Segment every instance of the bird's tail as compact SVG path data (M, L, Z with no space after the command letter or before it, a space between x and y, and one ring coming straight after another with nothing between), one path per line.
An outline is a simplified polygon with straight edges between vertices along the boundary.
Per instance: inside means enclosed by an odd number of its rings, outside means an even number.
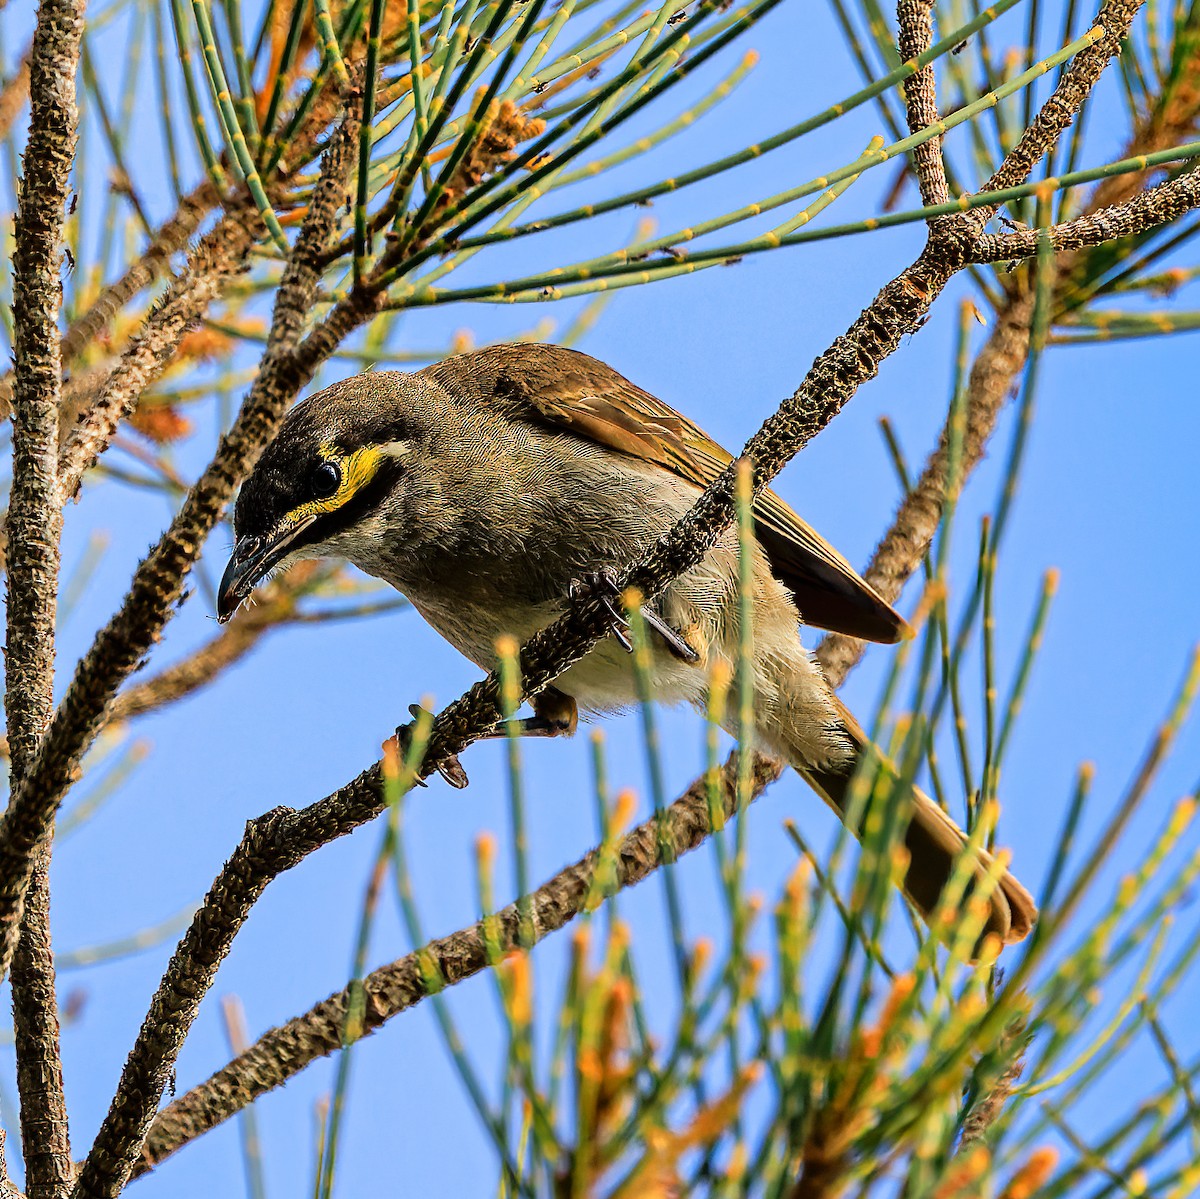
M966 835L934 801L914 786L912 791L911 808L903 838L910 859L902 889L928 922L967 842ZM788 752L790 763L844 820L847 816L848 792L860 758L870 747L869 739L845 706L831 695L837 720L836 735L850 744L852 751L850 757L825 767L810 765L801 752ZM990 895L990 912L982 932L996 934L1004 944L1019 942L1030 932L1037 915L1035 902L1025 888L1006 869ZM972 851L976 878L981 878L993 865L993 857L981 848ZM878 750L872 754L878 760Z

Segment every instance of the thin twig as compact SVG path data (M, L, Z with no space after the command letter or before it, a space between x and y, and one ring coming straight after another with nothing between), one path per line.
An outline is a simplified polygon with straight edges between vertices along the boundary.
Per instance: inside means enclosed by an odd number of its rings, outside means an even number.
M974 262L986 263L1031 257L1036 252L1039 239L1047 239L1055 253L1073 252L1111 242L1168 224L1200 205L1200 172L1193 170L1175 179L1165 181L1117 206L1106 208L1045 229L981 236L971 252Z
M959 491L981 459L1002 408L1027 357L1033 304L1031 292L1017 292L1000 315L971 367L965 404L966 427L958 470ZM905 496L889 529L879 543L863 576L889 603L895 600L924 558L939 525L947 497L951 432L949 416L937 444L915 486ZM828 634L815 651L827 678L837 686L860 660L866 643L842 634Z
M1062 75L1056 88L993 175L980 190L985 192L1017 186L1027 180L1038 162L1053 150L1062 134L1071 125L1078 110L1113 57L1119 56L1121 45L1145 0L1107 0L1098 12L1095 23L1104 29L1104 36L1097 42L1081 51ZM990 206L974 210L970 225L980 232L995 212Z

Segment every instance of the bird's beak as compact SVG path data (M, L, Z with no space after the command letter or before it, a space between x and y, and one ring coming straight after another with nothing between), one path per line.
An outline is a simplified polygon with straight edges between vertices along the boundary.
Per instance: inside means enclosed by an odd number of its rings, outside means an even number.
M315 517L308 516L267 538L244 537L239 539L220 581L217 598L217 620L223 624L229 620L266 574L288 554L301 534L314 522Z

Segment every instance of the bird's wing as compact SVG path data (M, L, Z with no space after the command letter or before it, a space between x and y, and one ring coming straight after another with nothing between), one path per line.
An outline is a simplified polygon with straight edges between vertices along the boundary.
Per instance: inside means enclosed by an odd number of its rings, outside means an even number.
M711 484L733 457L692 422L597 359L578 352L550 345L509 343L447 360L422 372L460 398L486 396L518 415L531 417L668 470L702 489ZM866 640L891 643L901 639L907 627L902 617L822 538L776 494L767 489L754 504L756 534L777 577L793 592L804 623Z

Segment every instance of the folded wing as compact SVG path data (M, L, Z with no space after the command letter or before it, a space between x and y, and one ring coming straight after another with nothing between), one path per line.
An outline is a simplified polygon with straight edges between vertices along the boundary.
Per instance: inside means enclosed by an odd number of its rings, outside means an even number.
M514 414L553 425L663 468L702 489L711 483L733 458L696 425L595 358L560 346L512 343L449 359L423 371L449 392L464 397L487 395ZM907 626L901 616L857 573L849 563L772 491L766 490L754 504L756 534L777 576L793 593L804 624L871 641L890 643L903 638Z

